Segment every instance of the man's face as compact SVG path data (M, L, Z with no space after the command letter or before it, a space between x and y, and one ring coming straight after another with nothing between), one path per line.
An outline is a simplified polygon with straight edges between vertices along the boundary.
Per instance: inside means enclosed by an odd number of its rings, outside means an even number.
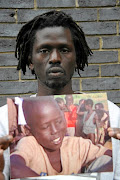
M48 27L43 29L36 32L35 39L33 46L32 59L33 64L32 64L36 74L38 78L39 83L46 86L50 88L57 89L62 88L67 84L69 83L73 75L76 62L76 55L73 41L71 33L69 29L68 28L58 27Z
M45 104L39 105L38 103L32 108L32 112L30 117L32 124L31 131L33 135L36 139L38 143L44 147L47 151L52 151L57 150L61 147L63 139L65 135L66 131L66 121L64 117L64 115L60 109L58 104L56 102L52 102L49 104Z

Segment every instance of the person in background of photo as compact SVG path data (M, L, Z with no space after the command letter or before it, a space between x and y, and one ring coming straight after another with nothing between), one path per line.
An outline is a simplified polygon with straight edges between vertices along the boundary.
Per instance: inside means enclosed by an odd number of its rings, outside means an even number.
M93 101L92 99L88 99L86 100L85 101L85 108L86 110L84 114L83 121L83 128L84 138L88 138L93 142L91 143L95 144L95 132L96 126L93 122L94 117L95 115L95 111L93 109Z
M60 107L61 110L65 112L66 110L67 109L63 98L58 97L54 99L56 100L56 101Z
M108 129L110 126L109 113L109 112L104 109L104 107L103 103L98 103L96 104L95 105L95 110L100 109L98 110L102 110L104 114L103 115L102 119L101 120L102 122L100 123L104 124L105 137L105 141L109 140L110 138L108 134Z
M65 98L66 102L66 106L67 110L65 113L65 117L67 122L67 128L68 126L67 131L67 135L70 136L74 136L75 135L75 131L77 116L77 108L74 104L74 102L73 95L66 95Z
M105 141L105 128L104 127L105 125L104 120L102 123L101 119L102 119L104 115L104 111L99 109L96 109L95 111L95 115L93 121L93 122L96 126L95 133L95 144L100 144L104 145Z
M85 106L85 101L86 100L83 99L79 100L79 104L77 110L77 119L76 123L75 136L79 136L78 137L80 136L83 137L83 131L82 133L83 127L83 122L84 112L86 111Z

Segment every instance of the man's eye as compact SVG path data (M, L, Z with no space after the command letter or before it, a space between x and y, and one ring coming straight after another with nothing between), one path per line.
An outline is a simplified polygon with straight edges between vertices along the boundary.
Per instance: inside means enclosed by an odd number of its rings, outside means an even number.
M71 51L67 48L62 48L61 51L63 53L67 53Z
M44 54L45 53L49 53L49 50L47 49L40 49L40 51L39 52Z

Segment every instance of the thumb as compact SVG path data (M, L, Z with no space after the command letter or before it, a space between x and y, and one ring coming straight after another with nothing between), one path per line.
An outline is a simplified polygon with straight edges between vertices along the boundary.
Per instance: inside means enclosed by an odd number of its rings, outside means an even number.
M3 172L4 166L4 160L3 153L3 149L0 149L0 172Z

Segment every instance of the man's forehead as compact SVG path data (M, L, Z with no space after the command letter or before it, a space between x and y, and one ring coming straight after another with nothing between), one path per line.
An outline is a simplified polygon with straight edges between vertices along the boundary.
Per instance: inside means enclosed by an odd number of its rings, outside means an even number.
M54 27L46 27L42 29L38 29L36 32L36 37L37 41L39 39L45 38L43 39L47 38L45 39L52 38L50 39L54 38L53 39L57 37L58 39L60 36L61 40L63 37L63 39L67 38L68 39L69 37L69 40L72 40L72 36L71 32L69 28L65 28L61 26L57 27L56 26Z

